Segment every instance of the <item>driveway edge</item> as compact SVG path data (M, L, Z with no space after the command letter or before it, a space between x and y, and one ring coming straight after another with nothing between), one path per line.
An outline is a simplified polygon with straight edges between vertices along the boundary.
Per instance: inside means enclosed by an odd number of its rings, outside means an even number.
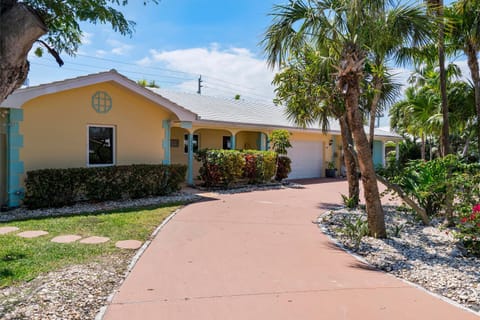
M129 264L122 280L118 285L116 289L108 296L107 300L107 304L101 307L99 311L95 317L95 320L102 320L104 316L108 306L113 300L116 294L118 293L119 289L133 269L136 264L153 240L161 230L165 227L167 223L183 209L187 205L183 205L170 214L152 233L147 241L139 248Z
M321 213L317 218L316 223L322 234L326 236L331 242L344 251L353 257L357 260L371 267L377 271L383 273L387 275L395 278L428 294L452 305L463 310L480 317L480 312L476 312L462 305L457 302L446 297L436 293L428 290L421 286L417 284L402 278L397 277L394 275L378 268L371 264L365 259L361 256L352 251L345 246L339 241L328 233L326 228L322 226L321 220L323 215L334 212L333 210L329 210Z

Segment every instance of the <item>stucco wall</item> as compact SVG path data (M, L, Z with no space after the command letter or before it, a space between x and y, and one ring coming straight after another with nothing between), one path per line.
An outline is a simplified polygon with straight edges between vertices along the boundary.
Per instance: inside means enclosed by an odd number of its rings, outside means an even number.
M20 126L20 131L24 136L24 146L19 154L24 162L26 171L35 169L81 167L87 166L88 132L88 125L111 125L115 127L115 156L117 165L143 163L158 164L162 162L164 155L162 144L164 137L164 130L162 126L162 120L176 118L171 112L156 105L144 98L112 82L99 84L42 96L29 101L23 106L24 114L24 120ZM105 91L112 97L112 108L107 114L97 113L92 107L91 99L93 94L98 91Z

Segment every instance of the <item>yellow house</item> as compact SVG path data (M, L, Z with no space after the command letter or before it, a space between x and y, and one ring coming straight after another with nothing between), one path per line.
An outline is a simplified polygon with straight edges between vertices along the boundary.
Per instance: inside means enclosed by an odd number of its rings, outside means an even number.
M292 147L288 154L292 161L292 171L289 178L309 178L322 177L326 162L334 161L336 167L340 169L341 141L338 128L333 124L331 129L326 135L315 127L304 129L296 127L286 119L281 108L276 106L231 99L217 98L200 95L145 88L115 71L104 72L18 90L0 105L0 204L10 206L17 206L21 203L25 173L34 169L85 167L136 164L180 163L188 165L187 183L192 184L198 171L199 164L194 161L194 151L205 148L244 149L268 150L269 146L267 136L275 129L283 128L291 132ZM374 163L384 164L384 143L389 140L399 140L398 136L389 132L377 130L374 145Z

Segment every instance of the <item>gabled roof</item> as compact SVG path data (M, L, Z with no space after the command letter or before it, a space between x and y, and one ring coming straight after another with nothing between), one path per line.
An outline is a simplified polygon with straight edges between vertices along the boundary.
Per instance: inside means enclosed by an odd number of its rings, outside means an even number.
M178 118L187 121L192 121L196 119L196 115L189 111L175 104L173 104L168 100L157 94L139 85L135 82L117 72L113 68L112 70L104 72L82 76L78 77L25 88L18 89L0 104L0 107L11 108L20 108L28 101L40 96L51 94L105 82L113 82L130 90L148 99L157 104L164 106L177 115Z
M0 107L13 108L20 108L28 101L37 97L100 83L107 82L113 82L146 98L159 105L167 108L178 116L179 121L205 122L240 125L267 127L273 128L278 127L298 130L302 129L287 119L281 106L254 101L238 100L165 90L166 89L144 88L113 69L108 71L40 85L26 88L18 89L3 102ZM396 134L376 127L375 132L376 137L401 138ZM338 134L340 129L337 121L331 120L329 132ZM312 131L320 131L319 125L312 125L305 129Z

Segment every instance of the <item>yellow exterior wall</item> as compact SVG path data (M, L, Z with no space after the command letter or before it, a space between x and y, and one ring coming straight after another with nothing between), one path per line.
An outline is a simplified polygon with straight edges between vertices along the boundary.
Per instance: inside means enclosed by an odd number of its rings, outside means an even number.
M117 165L148 163L153 164L160 164L164 158L162 143L165 134L162 125L162 120L175 118L174 114L127 89L113 83L103 83L42 96L29 101L23 106L24 112L24 120L20 125L20 133L24 135L24 146L21 150L20 156L25 165L25 171L44 168L59 168L82 167L87 166L88 132L88 125L111 125L115 127L115 156ZM98 91L106 91L112 99L112 109L106 114L97 113L91 106L91 96Z
M236 149L244 149L257 150L259 149L258 142L260 132L246 132L245 131L237 133L236 138Z

